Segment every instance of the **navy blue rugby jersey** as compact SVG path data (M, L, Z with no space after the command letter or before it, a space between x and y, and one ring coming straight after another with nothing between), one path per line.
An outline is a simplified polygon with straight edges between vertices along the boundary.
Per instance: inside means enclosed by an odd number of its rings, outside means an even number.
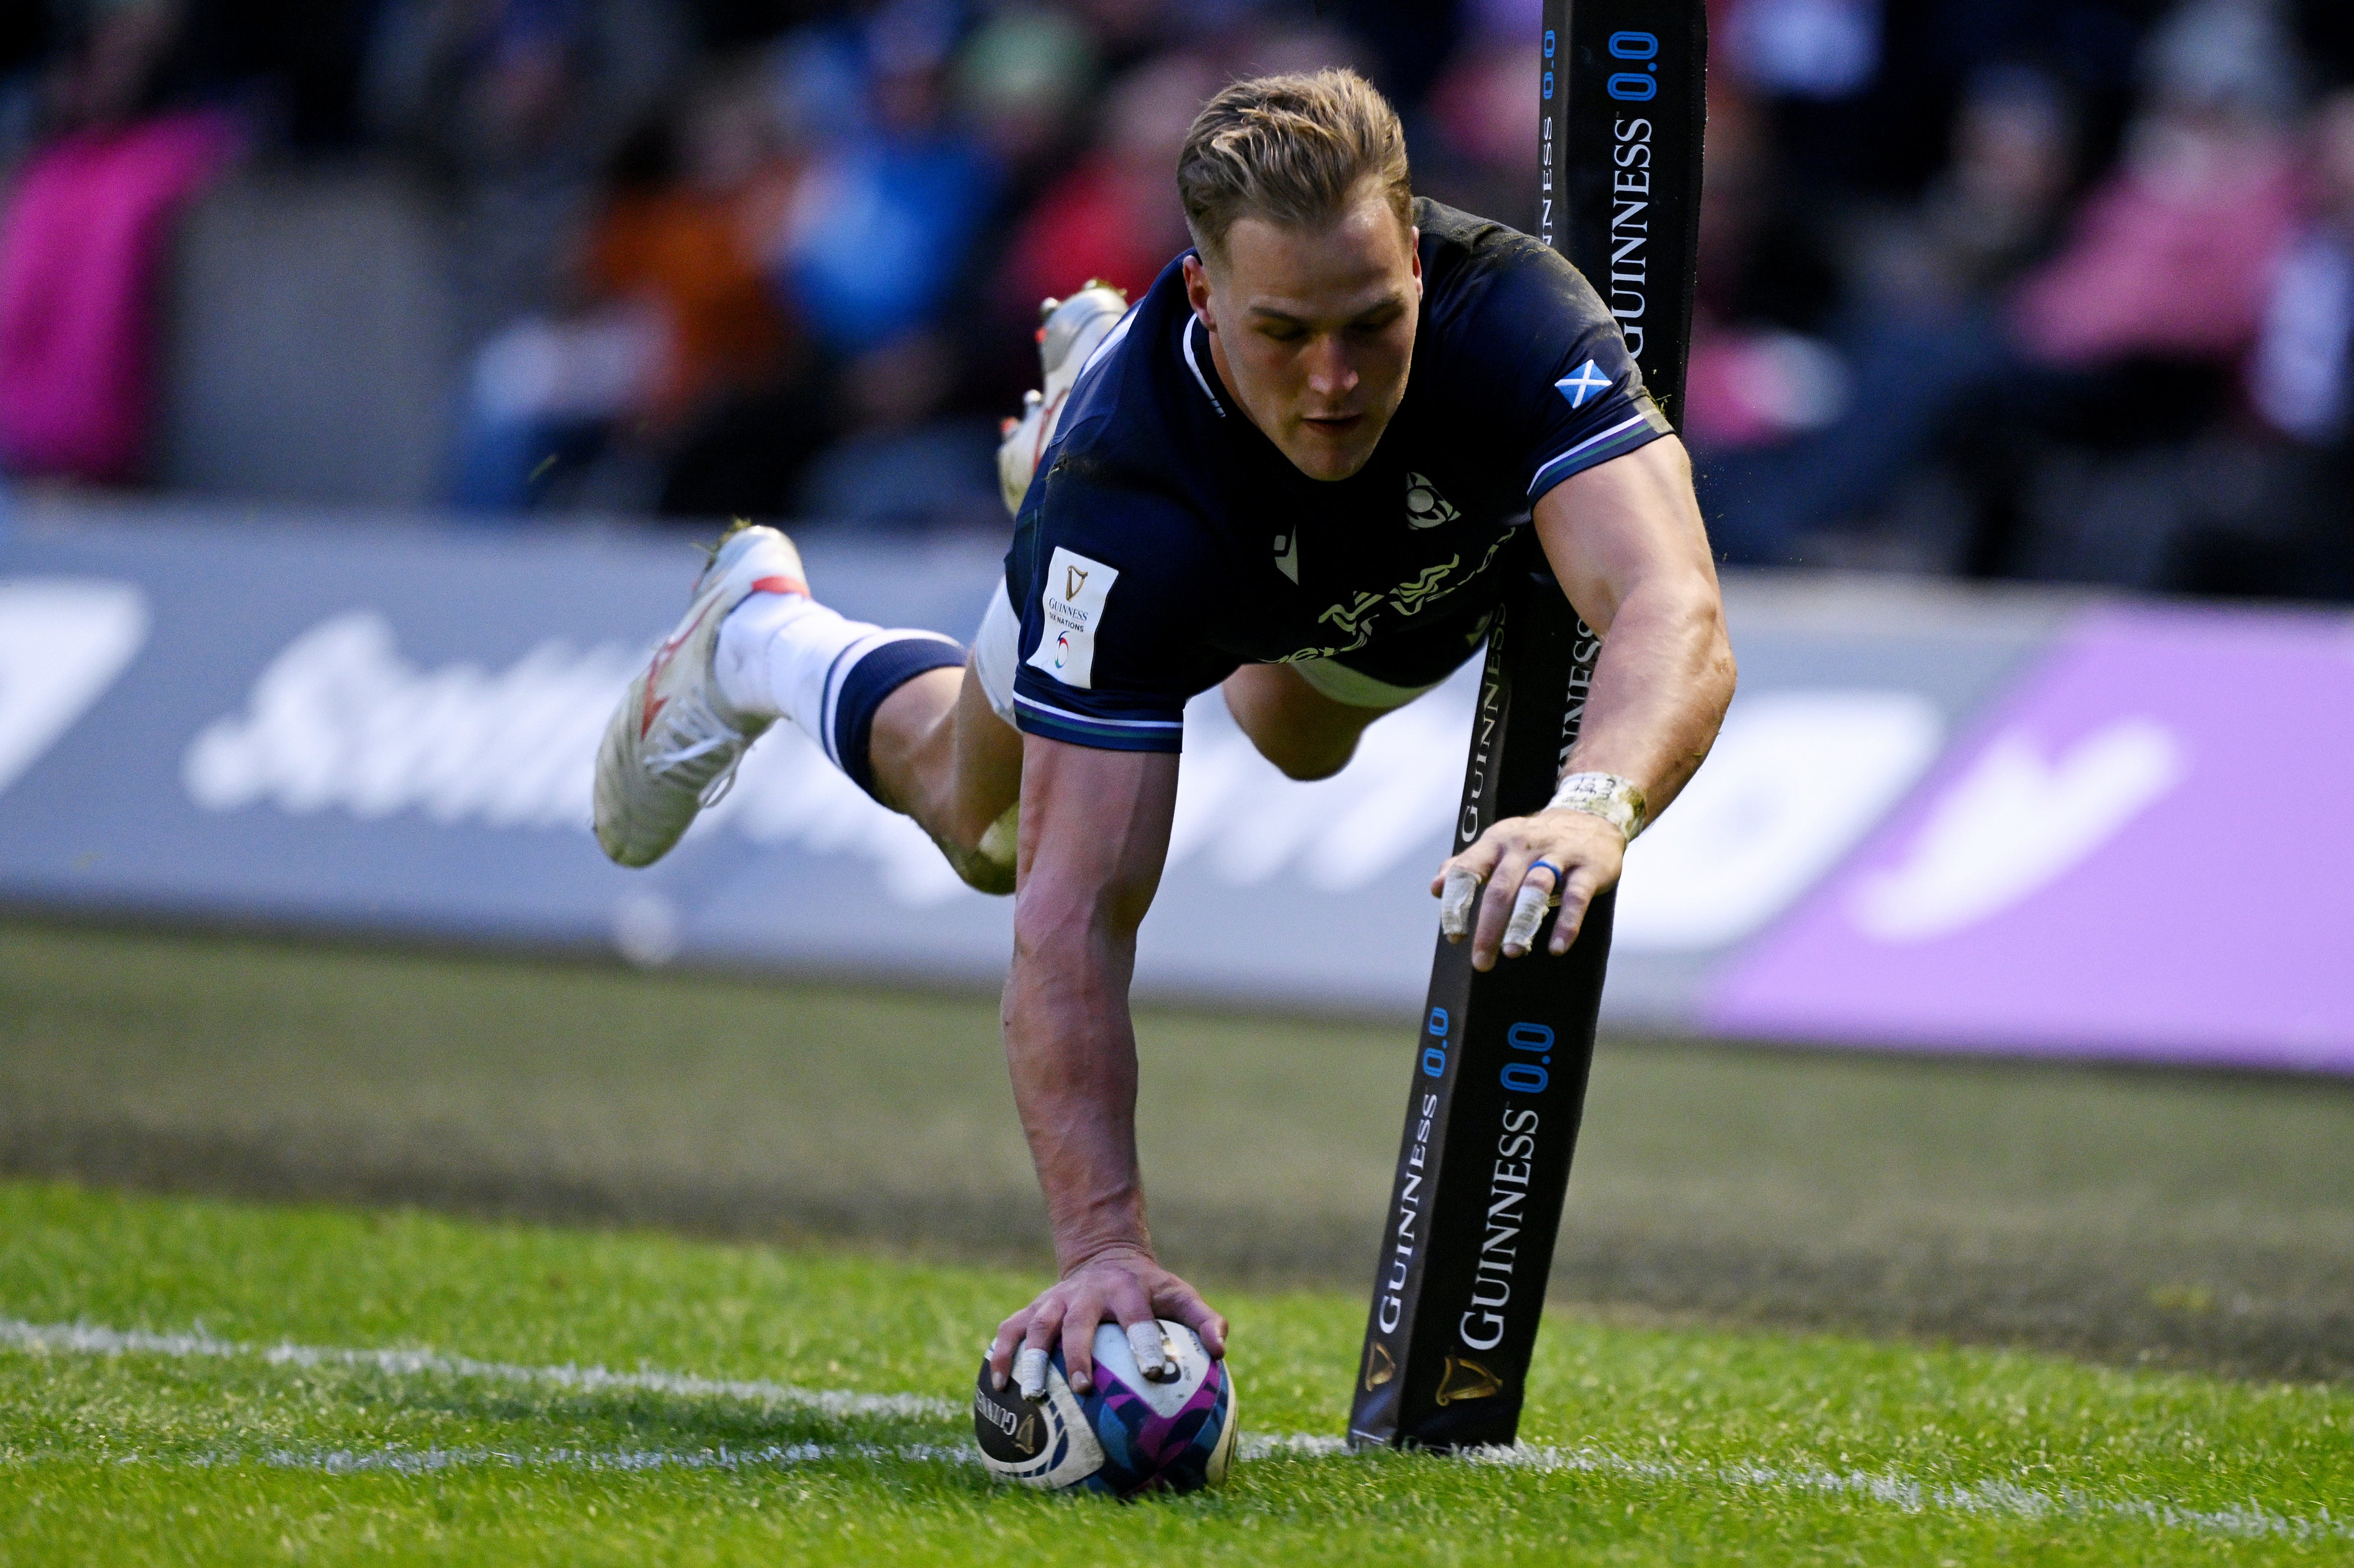
M1485 637L1520 534L1536 500L1564 479L1669 433L1606 307L1571 264L1532 238L1424 199L1415 203L1425 290L1404 401L1364 469L1343 482L1319 482L1300 472L1244 415L1222 382L1173 261L1099 348L1078 382L1022 505L1007 565L1007 591L1023 621L1014 704L1023 731L1097 748L1174 752L1182 742L1183 704L1243 664L1329 658L1373 679L1409 687L1440 680Z

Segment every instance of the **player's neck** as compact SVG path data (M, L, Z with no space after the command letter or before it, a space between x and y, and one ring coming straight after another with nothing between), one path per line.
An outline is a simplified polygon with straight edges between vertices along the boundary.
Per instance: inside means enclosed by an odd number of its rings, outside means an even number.
M1208 344L1211 365L1217 383L1216 395L1263 436L1267 434L1235 393L1236 379L1228 362L1221 334L1204 326L1203 334Z

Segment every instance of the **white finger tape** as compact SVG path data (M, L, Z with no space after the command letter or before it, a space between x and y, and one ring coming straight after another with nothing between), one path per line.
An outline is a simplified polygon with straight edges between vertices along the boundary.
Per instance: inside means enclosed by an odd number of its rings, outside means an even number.
M1017 1354L1013 1367L1013 1380L1023 1398L1034 1401L1044 1395L1050 1354L1044 1350L1037 1347L1025 1347Z
M1519 957L1529 949L1550 906L1551 896L1547 890L1532 883L1524 883L1520 888L1502 939L1502 949L1507 956Z
M1458 868L1447 873L1441 896L1440 925L1442 935L1450 938L1460 938L1469 935L1481 879L1469 870Z
M1139 1370L1149 1381L1164 1381L1175 1371L1171 1364L1166 1343L1157 1322L1140 1322L1127 1326L1125 1332Z

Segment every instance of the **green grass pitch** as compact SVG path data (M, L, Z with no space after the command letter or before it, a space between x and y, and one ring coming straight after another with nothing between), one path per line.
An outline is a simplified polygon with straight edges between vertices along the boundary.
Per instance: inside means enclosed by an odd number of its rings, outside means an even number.
M2348 1562L2354 1547L2354 1391L2099 1368L2035 1354L1756 1332L1632 1327L1556 1311L1541 1344L1520 1455L1487 1462L1336 1451L1363 1306L1347 1293L1227 1294L1248 1457L1221 1493L1124 1506L998 1489L971 1463L962 1400L986 1327L1036 1283L1026 1276L837 1251L721 1245L645 1234L539 1228L387 1213L118 1196L21 1181L0 1190L0 1563L194 1563L339 1560L512 1563L1186 1562L2086 1563Z
M1046 1264L1044 1209L1006 1081L996 998L245 937L0 921L0 1174L73 1179L97 1186L380 1207L406 1203L513 1219L680 1230L737 1240L848 1242L1017 1268ZM2276 1379L2354 1378L2354 1082L2111 1070L2062 1065L1781 1051L1606 1037L1598 1051L1552 1288L1585 1303L1867 1335L1931 1336ZM1171 1265L1206 1287L1318 1286L1361 1294L1378 1247L1416 1032L1412 1013L1384 1022L1142 1009L1140 1134L1156 1234Z

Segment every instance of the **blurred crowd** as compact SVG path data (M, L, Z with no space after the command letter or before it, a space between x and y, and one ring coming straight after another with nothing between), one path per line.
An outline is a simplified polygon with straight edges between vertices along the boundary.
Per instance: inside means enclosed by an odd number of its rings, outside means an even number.
M149 479L158 284L179 217L240 166L394 166L436 193L459 324L443 500L486 517L582 510L779 515L876 525L1002 528L991 458L999 421L1033 381L1038 302L1094 277L1139 291L1187 241L1171 176L1180 139L1202 100L1235 75L1342 63L1365 71L1401 107L1420 193L1525 228L1533 212L1536 0L891 0L851 6L779 0L19 0L0 14L0 463L19 479L123 485ZM1712 0L1712 94L1700 302L1685 424L1716 545L1728 560L2118 584L2167 591L2354 599L2354 4L2326 0Z

